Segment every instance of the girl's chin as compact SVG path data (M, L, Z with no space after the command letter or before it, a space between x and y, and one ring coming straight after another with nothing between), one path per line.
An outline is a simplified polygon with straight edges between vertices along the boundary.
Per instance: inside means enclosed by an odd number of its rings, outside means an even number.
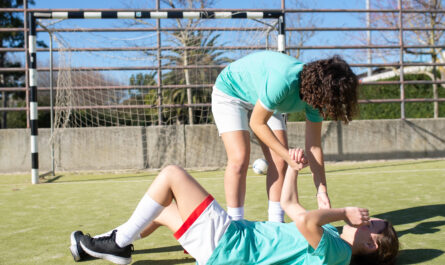
M344 233L350 231L354 231L357 229L351 226L346 224L346 225L343 226L342 233Z

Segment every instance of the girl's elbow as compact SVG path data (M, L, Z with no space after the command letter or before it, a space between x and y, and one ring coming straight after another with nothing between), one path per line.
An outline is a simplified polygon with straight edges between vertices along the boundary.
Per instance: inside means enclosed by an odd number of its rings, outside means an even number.
M308 220L306 212L302 212L294 216L294 218L292 218L295 224L298 228L307 228L308 226Z
M254 121L250 120L249 123L250 128L255 132L256 128L257 130L258 124Z
M300 212L300 208L298 206L298 201L296 201L290 198L285 199L281 198L280 203L281 207L286 214L291 217Z
M283 210L283 211L287 212L286 211L289 207L289 201L287 199L281 198L280 199L280 203L281 207Z
M294 221L298 228L304 229L306 231L316 231L322 226L318 224L319 222L319 220L313 216L310 215L309 212L303 212L299 214L298 215Z

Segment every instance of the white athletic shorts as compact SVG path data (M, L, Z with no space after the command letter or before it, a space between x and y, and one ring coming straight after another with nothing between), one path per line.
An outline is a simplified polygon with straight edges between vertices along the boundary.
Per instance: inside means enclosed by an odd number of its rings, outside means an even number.
M193 257L194 257L199 265L203 265L207 263L222 236L223 236L231 222L229 216L210 194L190 215L187 219L174 235L174 236L187 252Z
M212 95L212 111L214 119L220 135L223 133L228 132L242 130L248 130L249 126L249 112L255 107L250 103L239 99L226 94L217 89L214 85ZM281 113L275 112L268 121L267 123L271 130L286 130L286 127L283 115Z

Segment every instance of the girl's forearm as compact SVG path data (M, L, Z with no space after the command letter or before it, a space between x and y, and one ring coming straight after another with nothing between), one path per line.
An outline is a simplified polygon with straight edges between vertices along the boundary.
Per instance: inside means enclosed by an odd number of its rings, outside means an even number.
M289 159L288 150L281 144L267 124L263 123L256 123L252 122L250 123L252 130L255 134L264 144L270 148L277 154L287 162L285 163L295 163Z
M283 209L290 218L295 221L298 214L306 212L306 210L299 204L297 183L298 171L295 170L288 166L285 177L281 194L280 202Z
M298 203L298 196L297 181L298 171L294 170L288 166L285 176L282 189L280 202L282 203L280 204L287 204Z
M252 130L259 139L267 146L271 149L279 156L284 159L287 163L293 167L296 167L296 163L290 159L288 153L288 149L284 146L283 146L267 124L267 122L273 113L267 110L262 107L261 103L258 101L253 109L249 124Z
M345 220L346 215L345 208L336 208L332 209L323 209L313 210L306 213L306 220L308 223L312 223L314 225L320 226L333 222L338 221Z

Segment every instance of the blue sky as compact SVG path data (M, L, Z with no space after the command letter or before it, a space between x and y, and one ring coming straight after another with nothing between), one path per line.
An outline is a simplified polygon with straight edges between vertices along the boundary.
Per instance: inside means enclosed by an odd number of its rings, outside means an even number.
M50 8L54 9L61 8L76 8L89 9L94 8L98 9L117 8L154 8L154 0L145 1L139 0L81 0L71 1L49 0L35 0L36 4L30 8ZM301 14L307 19L315 18L317 24L312 26L337 27L354 26L363 26L363 20L357 19L363 14L326 13L316 13L314 14ZM213 8L242 9L248 8L279 9L281 6L281 0L216 0ZM317 8L330 9L334 8L355 9L365 9L365 0L338 0L334 1L328 0L319 0L315 1L306 1L303 8ZM310 41L310 45L333 44L340 44L345 38L343 37L339 38L337 33L329 32L318 32ZM92 26L101 27L112 27L116 25L116 21L108 20L89 20L83 21L77 20L72 22L71 26L84 27ZM286 0L286 7L291 8L295 8L295 3L301 0ZM292 14L287 16L289 20L296 13ZM308 25L292 25L295 27Z
M48 0L35 0L36 4L30 7L33 8L80 8L84 9L93 8L99 9L116 8L155 8L155 0L78 0L74 1ZM304 3L304 8L341 9L365 9L366 0L318 0L314 1L286 0L286 8L295 8L295 3L300 2ZM256 9L281 9L281 0L216 0L212 8L243 9L247 9L251 8ZM341 26L352 25L356 23L355 15L324 13L323 16L324 17L323 24L331 26ZM160 6L165 8L165 4ZM350 18L354 18L352 22Z
M115 47L128 45L151 46L155 39L153 33L109 33L105 34L97 33L80 35L76 33L67 33L68 42L74 47ZM36 4L29 8L57 9L61 8L90 9L126 8L130 9L147 8L154 8L155 4L154 0L147 1L137 0L80 0L72 1L50 0L35 0ZM332 27L359 26L364 27L363 14L326 13L303 14L305 21L312 20L317 22L316 26ZM244 9L249 8L276 9L281 8L281 0L218 0L211 8ZM355 40L354 33L320 32L306 42L306 45L351 45ZM354 9L365 9L365 0L318 0L316 1L306 1L304 8L316 8L331 9L335 8ZM122 21L110 20L70 20L57 23L59 27L120 27L125 26ZM359 60L356 54L363 51L350 51L346 52L339 50L304 50L300 58L303 62L323 58L340 52L346 59ZM113 64L108 61L117 54L110 53L105 60L102 56L87 60L85 56L77 56L71 59L73 64L88 65ZM39 63L48 64L48 53L39 53ZM286 0L286 8L294 8L296 2L301 0ZM226 34L219 39L223 43L228 43L233 36ZM138 61L132 61L127 64L135 65L147 65L147 61L142 60ZM49 39L47 34L39 32L39 38L47 43ZM140 55L132 53L124 55L128 57L135 57ZM121 65L126 63L117 55L117 59ZM295 27L308 25L292 25ZM232 22L236 24L245 22ZM356 70L362 72L362 68Z

